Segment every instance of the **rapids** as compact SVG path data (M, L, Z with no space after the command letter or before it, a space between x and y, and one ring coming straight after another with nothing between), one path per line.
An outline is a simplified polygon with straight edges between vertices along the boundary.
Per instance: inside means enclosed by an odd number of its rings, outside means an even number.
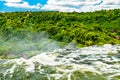
M95 46L97 45L87 47L79 48L69 48L57 49L51 52L44 52L32 57L28 59L26 59L22 57L18 59L16 59L4 60L0 59L0 80L120 80L120 45L116 45L106 44L102 46Z

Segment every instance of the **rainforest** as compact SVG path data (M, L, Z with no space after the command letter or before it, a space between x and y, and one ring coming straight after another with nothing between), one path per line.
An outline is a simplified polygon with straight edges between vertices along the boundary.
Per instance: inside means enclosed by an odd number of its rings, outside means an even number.
M12 12L0 13L0 80L119 80L120 78L120 42L120 9L114 9L112 10L104 10L92 12L61 12L53 11L33 12L29 11L25 12Z

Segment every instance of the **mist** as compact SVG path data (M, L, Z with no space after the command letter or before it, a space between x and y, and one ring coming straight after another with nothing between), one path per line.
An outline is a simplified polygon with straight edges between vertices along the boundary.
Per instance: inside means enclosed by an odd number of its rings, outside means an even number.
M5 40L1 38L0 41L0 54L3 54L7 56L8 54L8 56L17 57L23 57L28 58L33 56L42 52L49 52L54 50L55 49L61 48L60 47L59 43L51 39L49 39L49 35L44 32L39 32L41 33L28 33L30 34L24 37L20 36L15 36L10 39L6 40Z

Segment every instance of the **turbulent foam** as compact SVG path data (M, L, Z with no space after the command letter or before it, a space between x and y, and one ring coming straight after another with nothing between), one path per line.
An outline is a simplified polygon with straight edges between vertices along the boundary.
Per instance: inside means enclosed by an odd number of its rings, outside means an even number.
M7 69L4 69L4 77L8 76L8 75L12 76L10 78L12 79L16 73L17 69L16 71L17 68L21 70L27 74L29 73L30 77L32 73L37 74L38 74L38 77L36 77L37 79L41 77L42 80L80 80L78 79L85 80L90 80L88 79L95 80L119 80L120 78L120 45L113 45L107 44L103 46L93 46L81 48L77 48L71 49L70 48L64 49L59 49L55 50L52 52L45 52L32 57L33 58L27 59L22 58L18 59L14 59L8 60L1 64L2 65ZM8 69L7 67L9 64L10 66ZM25 77L26 76L21 74L22 77L23 75L25 79ZM1 67L0 65L0 69L2 69ZM32 75L33 77L36 75ZM1 74L2 72L2 71L0 72ZM6 64L7 66L5 66ZM18 77L17 75L16 77Z

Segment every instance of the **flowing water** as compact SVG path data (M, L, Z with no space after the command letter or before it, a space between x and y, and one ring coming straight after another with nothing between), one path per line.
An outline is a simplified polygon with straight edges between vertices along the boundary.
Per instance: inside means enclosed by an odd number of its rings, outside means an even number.
M1 58L0 63L0 80L120 80L120 45L116 45L106 44L107 45L99 46L93 46L81 48L71 48L57 49L51 52L44 52L32 57L28 59L22 58L22 57L18 59L2 60Z

